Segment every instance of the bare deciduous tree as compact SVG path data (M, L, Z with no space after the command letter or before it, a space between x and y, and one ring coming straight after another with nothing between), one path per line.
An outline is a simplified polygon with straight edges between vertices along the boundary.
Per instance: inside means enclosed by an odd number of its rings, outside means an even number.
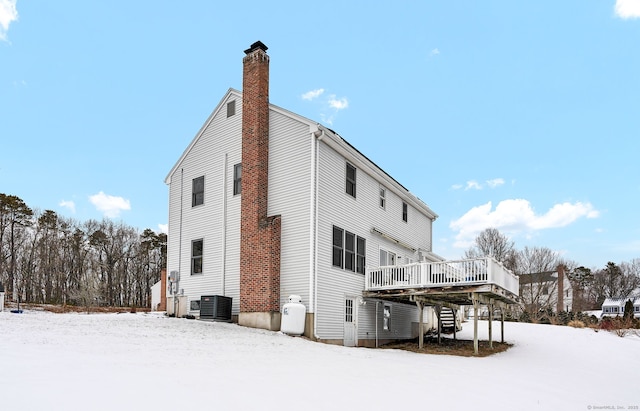
M135 229L122 223L117 224L107 219L100 221L90 220L84 223L60 217L52 210L39 211L30 209L19 197L0 194L0 283L15 294L14 298L9 293L9 300L17 301L18 295L22 301L32 303L65 304L70 301L87 306L102 304L117 306L149 306L151 286L160 279L160 272L166 263L166 235L147 229L141 234Z
M564 263L558 253L546 247L526 247L521 251L517 253L517 267L516 271L519 275L520 281L520 295L523 301L524 309L532 321L537 321L552 312L557 304L558 278L555 274L559 265Z
M490 256L493 257L511 271L515 271L516 265L516 253L513 242L507 237L494 228L487 228L476 237L474 245L470 249L465 252L465 258L474 258Z
M606 298L624 298L629 296L632 292L640 287L640 278L637 273L638 259L634 259L631 263L621 263L620 266L612 262L608 262L604 269L598 270L594 273L594 279L590 291L596 306L600 307Z

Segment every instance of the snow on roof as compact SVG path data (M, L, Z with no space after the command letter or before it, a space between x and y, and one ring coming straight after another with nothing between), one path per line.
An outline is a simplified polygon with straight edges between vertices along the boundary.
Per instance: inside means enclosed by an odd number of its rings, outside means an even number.
M603 307L606 306L614 306L623 307L626 303L628 300L632 300L633 304L636 305L640 305L640 296L633 296L631 297L624 297L606 298L602 305Z

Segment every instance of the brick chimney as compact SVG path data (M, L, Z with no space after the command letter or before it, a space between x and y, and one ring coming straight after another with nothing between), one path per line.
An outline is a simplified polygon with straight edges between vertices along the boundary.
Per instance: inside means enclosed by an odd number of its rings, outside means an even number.
M557 294L558 294L557 301L557 308L556 312L559 313L564 311L564 265L560 264L557 268L558 277Z
M237 322L242 325L279 331L280 325L280 241L281 221L280 216L267 216L268 184L269 127L269 57L266 53L267 48L262 42L258 41L245 51L243 62L242 145L241 217L240 274L240 314Z

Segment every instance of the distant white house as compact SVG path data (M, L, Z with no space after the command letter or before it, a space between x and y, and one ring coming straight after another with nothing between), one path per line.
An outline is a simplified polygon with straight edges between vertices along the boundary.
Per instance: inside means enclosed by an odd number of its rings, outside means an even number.
M624 311L625 305L630 299L633 303L634 317L636 318L640 318L640 295L636 295L631 297L621 298L606 298L602 305L602 317L609 317L624 316Z

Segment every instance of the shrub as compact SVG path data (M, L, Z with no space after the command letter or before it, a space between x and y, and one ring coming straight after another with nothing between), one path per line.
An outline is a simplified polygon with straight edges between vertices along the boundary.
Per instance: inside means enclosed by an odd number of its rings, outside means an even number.
M614 329L614 322L612 318L610 317L604 317L601 321L600 323L600 327L598 328L605 330L610 331Z
M571 320L573 321L569 321L567 325L574 328L583 328L585 327L585 323L579 320Z

